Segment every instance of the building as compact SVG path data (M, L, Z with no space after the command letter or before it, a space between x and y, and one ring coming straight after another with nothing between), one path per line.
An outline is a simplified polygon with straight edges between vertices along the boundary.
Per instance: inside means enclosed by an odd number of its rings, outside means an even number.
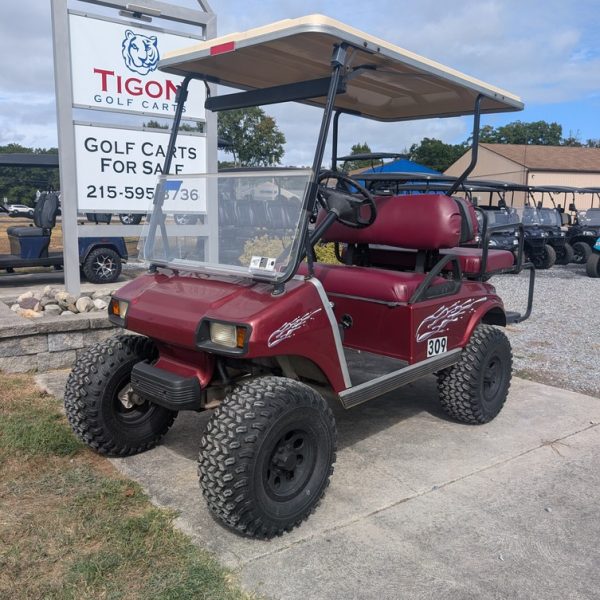
M600 187L600 148L590 148L566 146L553 146L480 143L477 166L469 176L470 180L496 180L535 186L563 186L581 188ZM471 149L446 170L445 174L456 176L464 172L471 159ZM577 194L575 199L578 209L590 208L592 200L592 194ZM515 204L522 203L523 195L515 195Z

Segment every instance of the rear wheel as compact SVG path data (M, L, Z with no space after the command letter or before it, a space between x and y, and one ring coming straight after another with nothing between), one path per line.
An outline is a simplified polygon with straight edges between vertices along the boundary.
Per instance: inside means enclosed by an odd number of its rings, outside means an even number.
M592 249L588 243L582 242L576 242L573 244L574 256L573 262L576 264L586 264L589 258L592 254Z
M556 260L556 253L553 247L552 247L547 244L545 244L543 249L540 253L536 253L531 259L531 261L534 265L536 269L549 269L555 264Z
M588 259L586 266L586 272L589 277L596 278L600 278L600 254L593 253Z
M569 243L565 243L564 246L555 249L556 253L556 265L565 265L569 264L573 262L574 256L574 252L573 248Z
M134 394L129 386L132 367L142 360L153 360L156 356L156 349L152 341L142 336L120 335L92 347L77 360L67 382L64 401L67 417L74 431L80 439L100 453L115 456L123 456L138 453L155 446L172 424L177 413L143 399Z
M501 410L506 400L511 379L512 367L512 354L510 344L505 334L495 327L481 324L475 329L468 344L463 350L460 361L453 366L438 373L438 386L441 404L446 413L457 420L470 424L482 424L491 421Z
M136 225L141 223L143 215L140 214L126 213L119 214L119 218L122 224L131 225Z
M313 389L295 380L269 376L254 379L235 387L211 418L201 441L199 472L202 491L213 514L228 526L245 535L262 538L271 538L300 524L315 508L325 491L335 462L336 430L333 415L325 400Z
M111 283L117 280L121 272L122 268L121 258L117 252L111 248L96 248L90 252L83 264L82 269L87 280L92 283Z

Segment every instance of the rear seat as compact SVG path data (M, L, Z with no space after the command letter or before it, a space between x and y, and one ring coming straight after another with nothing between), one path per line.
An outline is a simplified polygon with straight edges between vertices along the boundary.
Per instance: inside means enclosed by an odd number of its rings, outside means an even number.
M418 253L427 252L435 264L441 257L449 255L455 256L465 277L476 278L511 268L515 264L512 252L501 250L488 250L485 274L481 272L483 250L479 248L466 248L458 245L472 241L479 231L474 207L464 200L437 194L416 194L411 195L377 197L378 217L372 225L363 229L353 229L337 223L326 232L323 241L333 241L368 247L367 258L369 265L388 269L416 269Z

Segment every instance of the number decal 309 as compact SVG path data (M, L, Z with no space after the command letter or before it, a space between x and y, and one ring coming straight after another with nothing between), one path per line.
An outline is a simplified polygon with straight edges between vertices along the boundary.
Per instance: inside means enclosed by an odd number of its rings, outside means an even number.
M427 357L429 357L444 353L447 351L447 337L439 337L435 338L430 338L427 342Z

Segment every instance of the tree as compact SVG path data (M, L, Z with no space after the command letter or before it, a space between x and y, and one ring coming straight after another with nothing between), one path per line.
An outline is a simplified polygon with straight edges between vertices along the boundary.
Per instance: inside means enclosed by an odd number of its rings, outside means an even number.
M348 171L352 171L363 168L375 166L376 164L380 164L381 161L365 160L356 160L352 161L348 161L345 165L345 169ZM350 155L360 154L371 153L371 150L368 144L365 142L354 144L351 148Z
M261 108L254 107L243 109L238 109L220 112L218 116L218 137L230 140L232 145L224 151L233 154L235 164L241 166L268 166L280 163L284 153L285 136L277 127L274 119L266 114Z
M528 122L517 121L498 127L486 126L480 129L480 142L489 143L518 144L549 145L557 146L561 145L562 137L562 126L557 123L548 123L544 121Z
M439 171L444 171L467 151L468 147L467 143L458 144L454 145L445 143L437 139L431 138L425 138L418 144L413 144L409 150L409 156L410 160Z
M585 144L586 147L591 148L600 148L600 138L595 138L597 139L588 139Z
M55 168L31 167L0 167L0 202L6 197L10 203L22 203L33 207L37 190L59 189L59 171ZM46 149L25 147L15 143L0 147L0 153L51 154L58 154L57 148Z

